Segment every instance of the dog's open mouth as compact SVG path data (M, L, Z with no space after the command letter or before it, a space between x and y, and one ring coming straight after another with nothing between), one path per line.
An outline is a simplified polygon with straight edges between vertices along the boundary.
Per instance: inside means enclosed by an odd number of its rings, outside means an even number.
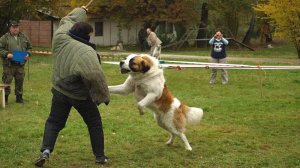
M126 74L130 72L130 70L122 68L121 67L121 72L122 74Z

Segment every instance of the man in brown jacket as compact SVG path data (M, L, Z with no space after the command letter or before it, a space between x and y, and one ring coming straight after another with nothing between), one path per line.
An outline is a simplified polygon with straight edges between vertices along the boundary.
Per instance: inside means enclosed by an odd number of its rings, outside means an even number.
M162 43L160 39L159 39L155 33L155 32L152 31L151 28L147 28L147 30L146 30L148 34L147 43L148 41L149 46L151 46L150 53L150 55L155 57L159 57L159 56L161 52L161 43Z

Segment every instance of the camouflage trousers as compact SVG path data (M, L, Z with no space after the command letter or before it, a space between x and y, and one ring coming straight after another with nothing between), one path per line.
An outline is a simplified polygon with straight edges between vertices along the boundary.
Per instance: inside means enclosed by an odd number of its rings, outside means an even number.
M5 84L11 84L13 79L15 80L15 95L19 95L23 94L23 84L25 76L25 72L24 65L12 64L8 65L3 65L3 69L2 82ZM11 89L10 87L6 87L5 90L5 95L9 95L11 93Z

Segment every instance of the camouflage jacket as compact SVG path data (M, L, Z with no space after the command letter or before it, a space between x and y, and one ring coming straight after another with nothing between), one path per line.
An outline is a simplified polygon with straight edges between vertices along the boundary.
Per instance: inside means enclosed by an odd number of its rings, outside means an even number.
M23 51L28 52L28 55L30 55L32 47L32 46L29 39L25 34L21 33L18 34L16 39L14 36L12 36L9 32L5 34L0 38L0 54L3 59L3 64L10 64L8 63L12 60L6 58L8 53L12 53L15 50Z

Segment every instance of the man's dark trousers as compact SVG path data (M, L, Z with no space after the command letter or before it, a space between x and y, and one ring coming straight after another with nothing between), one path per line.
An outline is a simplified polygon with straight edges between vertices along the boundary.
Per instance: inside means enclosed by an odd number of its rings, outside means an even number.
M104 138L102 126L102 122L100 114L98 109L95 103L93 103L91 99L83 100L76 100L68 97L59 92L52 88L52 94L53 92L51 111L49 116L46 122L45 127L43 140L43 144L41 150L49 149L52 153L57 138L60 131L64 128L72 106L79 112L82 117L88 128L93 151L95 156L98 157L104 156Z

